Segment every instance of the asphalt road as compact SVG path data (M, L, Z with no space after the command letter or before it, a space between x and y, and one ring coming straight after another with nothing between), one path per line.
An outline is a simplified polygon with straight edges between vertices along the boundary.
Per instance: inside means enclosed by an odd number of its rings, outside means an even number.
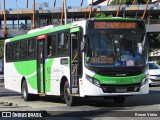
M87 119L93 119L93 118L97 120L102 119L106 119L106 117L111 117L113 120L117 118L126 119L128 119L123 117L129 117L130 119L134 119L138 117L138 118L145 119L145 116L141 116L144 115L148 115L147 118L150 117L149 119L160 119L156 116L160 116L160 86L150 87L150 93L146 95L135 96L131 96L127 98L125 102L122 104L117 104L110 100L109 99L105 100L101 98L91 98L81 99L78 101L79 103L77 106L69 107L65 105L66 104L60 102L59 97L55 97L51 96L41 97L39 100L26 102L22 99L21 94L8 90L5 89L3 84L1 81L0 86L0 111L41 111L45 113L45 115L55 117L57 118L62 117L60 118L65 117L80 119L84 118Z

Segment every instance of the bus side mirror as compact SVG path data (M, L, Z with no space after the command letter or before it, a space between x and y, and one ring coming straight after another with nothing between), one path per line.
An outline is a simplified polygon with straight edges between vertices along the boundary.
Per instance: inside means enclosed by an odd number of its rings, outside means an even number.
M81 52L84 52L86 48L86 46L85 41L82 41L81 44Z

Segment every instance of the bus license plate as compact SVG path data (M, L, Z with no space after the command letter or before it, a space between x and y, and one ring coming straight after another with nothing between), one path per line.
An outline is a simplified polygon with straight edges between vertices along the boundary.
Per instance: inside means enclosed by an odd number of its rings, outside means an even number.
M116 92L122 93L127 92L127 88L116 88Z

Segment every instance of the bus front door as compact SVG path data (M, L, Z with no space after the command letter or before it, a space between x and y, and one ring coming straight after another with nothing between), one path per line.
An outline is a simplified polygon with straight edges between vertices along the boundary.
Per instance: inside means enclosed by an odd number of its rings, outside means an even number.
M45 94L45 45L46 47L45 43L46 39L46 35L45 35L41 37L40 36L37 37L37 89L40 96L46 95ZM40 38L39 40L38 37Z
M71 46L70 59L71 57L70 63L71 67L70 65L71 70L70 77L71 75L70 81L71 79L70 84L70 90L71 94L79 94L79 79L82 75L82 62L80 48L81 32L80 30L79 30L75 32L74 30L73 34L71 31Z

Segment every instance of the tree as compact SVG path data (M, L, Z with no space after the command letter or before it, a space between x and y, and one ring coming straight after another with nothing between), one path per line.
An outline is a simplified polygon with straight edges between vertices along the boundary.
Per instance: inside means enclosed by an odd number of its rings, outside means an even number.
M122 4L131 5L132 5L133 0L122 0ZM121 0L112 0L110 4L111 6L116 5L118 5L120 1ZM147 0L136 0L135 4L146 4L147 2Z
M100 12L99 13L95 13L94 16L96 18L105 18L106 16L104 13Z
M148 34L147 36L149 44L149 52L154 52L160 49L160 33L150 33L152 34Z
M103 12L99 12L94 14L94 18L101 18L110 17L114 17L111 15L106 16Z
M0 58L3 58L3 51L4 45L4 41L0 40Z

